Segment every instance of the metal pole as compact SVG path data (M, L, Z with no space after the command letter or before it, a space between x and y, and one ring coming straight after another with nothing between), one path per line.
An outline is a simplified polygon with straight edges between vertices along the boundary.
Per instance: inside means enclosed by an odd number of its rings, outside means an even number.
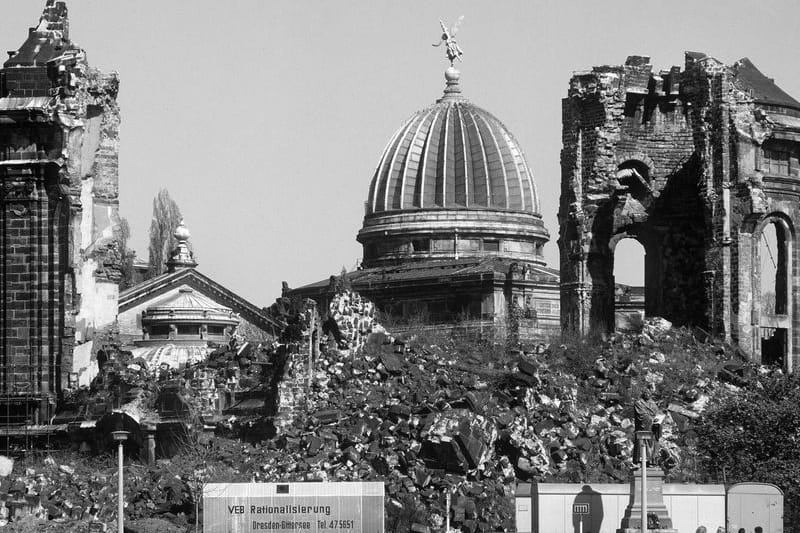
M447 509L446 514L446 530L445 528L446 533L450 533L450 517L451 499L451 495L449 491L449 489L446 495L446 505Z
M641 529L642 533L647 533L647 473L646 469L647 465L647 449L645 443L646 442L644 438L640 439L641 451L641 471L642 479L641 483L642 511L642 525Z
M123 495L124 497L123 476L123 441L120 439L118 449L118 533L124 533L124 519L123 521L124 506Z

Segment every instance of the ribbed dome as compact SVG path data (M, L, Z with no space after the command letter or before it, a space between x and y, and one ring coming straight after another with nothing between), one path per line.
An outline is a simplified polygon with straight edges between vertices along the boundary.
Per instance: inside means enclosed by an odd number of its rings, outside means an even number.
M147 308L142 315L143 324L186 322L200 322L204 323L237 324L238 319L234 312L229 308L219 305L209 298L193 290L189 287L183 285L176 294L169 298L161 301L156 305Z
M391 138L378 164L371 182L363 225L356 238L364 246L363 265L369 267L413 261L493 256L544 265L541 246L550 238L540 216L537 192L531 173L516 139L496 117L462 97L459 82L460 73L451 66L445 73L447 84L443 97L431 106L413 115Z
M139 347L132 349L133 358L141 358L145 360L149 368L154 371L158 369L162 363L166 363L172 368L177 369L181 369L189 365L195 364L205 360L214 349L210 347L205 343L196 345L190 344L174 344L170 343L164 345Z
M434 105L415 114L393 135L380 160L370 186L367 210L367 214L422 208L492 208L539 213L538 197L532 175L517 141L504 125L493 115L459 96L448 93ZM455 85L448 77L449 90Z

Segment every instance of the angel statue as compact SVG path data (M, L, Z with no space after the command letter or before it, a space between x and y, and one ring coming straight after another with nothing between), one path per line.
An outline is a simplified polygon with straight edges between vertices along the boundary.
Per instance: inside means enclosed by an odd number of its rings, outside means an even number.
M446 46L446 50L447 56L452 66L456 59L462 61L461 57L463 52L458 45L455 39L455 36L464 17L463 14L449 30L441 19L440 23L442 30L441 40L431 46L439 47L443 42Z

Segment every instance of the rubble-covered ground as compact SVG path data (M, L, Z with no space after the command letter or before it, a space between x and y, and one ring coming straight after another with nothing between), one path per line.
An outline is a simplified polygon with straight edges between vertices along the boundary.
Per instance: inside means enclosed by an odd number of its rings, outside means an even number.
M513 490L516 482L628 482L632 465L633 401L645 387L654 390L654 399L666 413L660 462L669 470L669 481L709 481L697 468L695 424L708 404L735 392L748 367L740 365L735 351L721 344L706 341L703 332L672 328L664 320L650 320L640 333L600 339L509 348L491 342L438 336L395 338L368 320L372 333L365 336L351 317L333 312L339 330L314 363L314 378L302 393L302 401L272 439L246 442L234 437L243 426L263 424L269 420L221 420L217 437L205 443L188 440L182 452L149 466L131 460L126 469L126 517L134 531L168 531L166 523L180 530L194 530L203 481L385 481L387 532L444 532L447 494L451 495L450 525L459 532L514 530ZM0 491L9 500L29 499L34 516L50 520L36 531L78 531L91 518L112 524L116 513L116 464L113 456L88 457L76 452L54 452L16 462L13 475L3 479ZM5 527L10 531L25 531L33 516ZM267 385L275 376L258 379L263 395L271 394Z

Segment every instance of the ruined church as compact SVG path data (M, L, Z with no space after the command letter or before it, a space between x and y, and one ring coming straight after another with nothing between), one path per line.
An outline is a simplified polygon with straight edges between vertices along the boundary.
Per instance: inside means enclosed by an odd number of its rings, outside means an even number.
M728 67L706 54L687 52L684 66L655 72L646 57L630 56L623 66L605 66L574 74L563 104L562 184L559 216L561 307L563 327L584 334L613 330L615 303L614 262L616 246L624 239L635 239L644 247L645 314L664 317L676 325L694 326L737 345L757 362L781 365L791 372L800 361L800 330L798 320L798 255L795 224L800 218L800 104L745 58Z
M48 0L42 16L18 50L10 52L0 72L0 252L0 301L0 411L7 423L48 420L53 414L60 392L73 385L81 368L88 366L94 332L115 322L121 261L115 230L118 225L118 140L119 112L116 100L119 84L116 74L105 75L90 67L84 51L71 41L66 3L62 1Z
M365 217L356 237L364 249L362 267L347 274L345 282L391 317L441 328L461 328L520 341L554 338L564 329L586 334L611 331L622 305L613 263L618 244L626 238L640 242L645 252L644 312L732 341L755 360L793 370L800 361L796 228L800 172L800 104L746 59L728 66L704 54L687 52L685 66L655 72L646 57L631 56L624 65L597 67L574 75L563 103L562 187L559 214L560 270L548 269L541 252L550 235L540 215L540 200L533 174L514 135L499 119L463 96L460 72L451 65L445 72L445 92L430 105L416 112L390 137L367 188ZM95 363L94 335L115 323L119 311L143 343L165 340L206 341L230 323L157 321L163 295L197 303L196 291L216 294L223 307L260 322L261 311L203 277L188 263L163 278L130 290L119 310L120 253L118 239L118 77L90 68L84 51L71 41L65 1L47 0L41 19L0 68L0 326L0 408L7 423L37 423L52 417L61 393L78 386L80 376ZM327 304L333 285L327 280L286 292ZM197 339L180 339L182 326L197 328ZM214 307L204 299L202 312Z

